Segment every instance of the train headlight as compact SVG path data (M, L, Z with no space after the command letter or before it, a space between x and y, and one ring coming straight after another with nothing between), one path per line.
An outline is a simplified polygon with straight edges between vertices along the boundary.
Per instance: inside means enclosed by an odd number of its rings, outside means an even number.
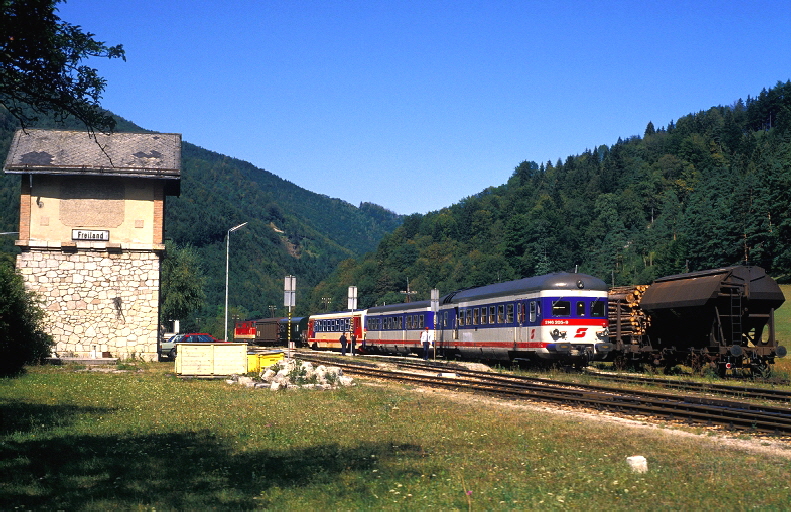
M609 336L609 332L608 328L603 329L605 330L597 331L595 333L598 338L605 338Z

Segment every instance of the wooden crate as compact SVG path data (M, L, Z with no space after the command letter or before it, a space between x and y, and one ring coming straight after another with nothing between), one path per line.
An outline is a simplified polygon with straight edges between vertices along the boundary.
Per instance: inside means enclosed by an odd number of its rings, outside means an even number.
M175 365L176 374L187 376L217 376L239 375L247 373L247 343L178 343Z

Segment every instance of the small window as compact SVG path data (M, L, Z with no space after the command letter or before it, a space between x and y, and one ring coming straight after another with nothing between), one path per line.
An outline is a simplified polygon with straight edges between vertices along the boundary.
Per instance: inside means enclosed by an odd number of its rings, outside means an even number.
M590 313L592 317L597 317L601 318L605 317L605 300L596 300L591 303L591 313Z
M398 316L398 329L403 329L403 317Z
M498 305L497 308L497 322L500 323L505 323L505 306L503 305Z
M570 316L571 310L571 305L570 301L557 300L552 303L552 316Z
M576 316L580 317L584 317L585 315L585 303L579 300L576 304Z
M512 304L507 304L506 307L506 317L505 321L510 324L514 322L514 305Z
M479 325L481 322L480 313L480 309L478 308L474 308L473 311L473 325Z
M421 314L422 315L418 315L418 324L417 328L422 329L424 328L425 324L425 315Z
M472 309L467 309L466 312L466 325L473 325L472 321L473 313Z
M537 304L534 300L530 302L530 307L529 320L531 323L535 322L537 317Z
M495 324L496 322L496 306L491 306L487 309L489 309L489 324Z
M448 326L448 313L446 310L444 313L443 311L442 322L442 327L445 328Z

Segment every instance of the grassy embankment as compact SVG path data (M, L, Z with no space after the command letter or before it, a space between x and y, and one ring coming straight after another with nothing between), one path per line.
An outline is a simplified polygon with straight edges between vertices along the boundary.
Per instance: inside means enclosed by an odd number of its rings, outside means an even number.
M784 345L789 351L789 355L783 358L776 359L774 371L786 373L791 378L791 285L780 285L786 299L786 301L776 312L775 317L776 335L780 344Z
M638 429L470 400L450 400L445 393L363 385L331 392L302 391L275 392L227 386L223 381L181 380L172 375L172 363L140 364L144 371L119 374L77 371L67 367L32 368L24 377L0 381L0 399L3 421L0 430L0 502L5 509L203 509L207 508L338 509L513 509L660 510L785 509L791 501L791 459L727 449L710 437L669 437L663 429ZM624 459L632 455L647 456L649 473L631 474Z

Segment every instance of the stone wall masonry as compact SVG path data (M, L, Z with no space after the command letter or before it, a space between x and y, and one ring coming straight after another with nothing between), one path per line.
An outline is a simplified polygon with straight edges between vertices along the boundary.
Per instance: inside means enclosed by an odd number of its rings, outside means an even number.
M58 357L91 357L92 352L100 357L105 352L121 360L135 358L156 362L157 353L160 259L158 254L153 252L119 252L87 251L67 252L40 250L27 250L17 256L17 267L23 276L27 289L37 294L47 315L46 330L55 340L54 355Z

